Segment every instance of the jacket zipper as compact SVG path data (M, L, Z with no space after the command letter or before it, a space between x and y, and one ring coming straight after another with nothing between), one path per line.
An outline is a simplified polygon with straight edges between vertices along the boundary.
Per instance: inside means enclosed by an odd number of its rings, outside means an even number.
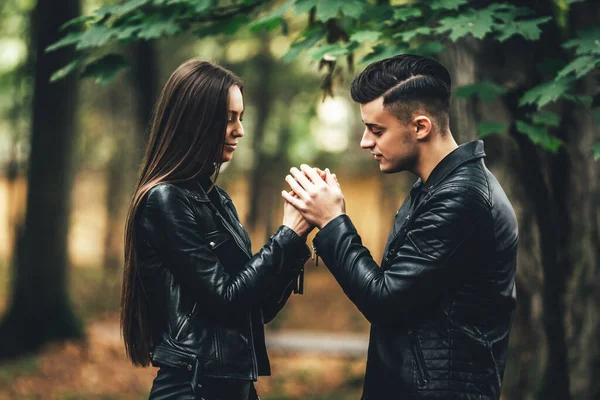
M390 242L390 246L397 239L401 233L403 228L407 225L410 218L412 216L416 215L417 211L427 202L428 198L432 196L431 192L426 193L424 196L416 206L411 213L408 214L400 229L398 231L394 236Z
M411 345L411 350L416 363L419 386L422 387L428 383L429 379L428 373L424 364L423 355L421 351L416 333L409 329L408 334L410 339Z
M252 379L255 380L258 378L258 369L255 351L253 332L253 328L251 316L251 312L248 313L248 318L250 327L250 331L249 334L251 347L252 359Z
M252 256L245 247L242 240L237 233L225 218L215 209L213 211L219 216L224 225L224 226L229 233L233 236L234 240L238 246L248 257L248 258L252 258Z
M313 251L312 256L312 260L315 260L315 266L318 266L319 254L318 256L317 250L315 245L313 243L312 248Z
M217 325L214 329L215 343L215 347L216 357L219 362L222 362L221 353L221 347L220 349L221 344L219 331L219 327Z
M185 328L189 325L194 314L197 304L197 302L194 302L194 303L191 310L187 313L183 322L181 326L178 330L175 336L176 341L177 340L183 332Z

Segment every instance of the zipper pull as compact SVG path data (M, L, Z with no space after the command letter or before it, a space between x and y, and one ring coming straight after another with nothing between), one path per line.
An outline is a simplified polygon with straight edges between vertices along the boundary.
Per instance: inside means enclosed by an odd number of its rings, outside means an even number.
M315 266L319 267L318 266L318 262L319 258L316 247L313 243L312 248L313 251L312 256L312 260L315 260Z

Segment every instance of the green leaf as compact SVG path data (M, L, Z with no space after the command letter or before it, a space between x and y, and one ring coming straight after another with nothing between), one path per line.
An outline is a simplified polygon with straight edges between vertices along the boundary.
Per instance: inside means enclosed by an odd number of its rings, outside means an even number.
M475 83L461 86L456 88L454 93L456 97L463 98L472 97L470 96L476 95L484 102L490 102L496 100L500 96L506 93L506 89L492 82L487 80L483 80Z
M265 30L272 31L282 25L284 21L282 17L274 17L276 18L271 18L261 21L256 21L250 24L249 28L251 32L257 32L261 30Z
M342 45L338 42L330 44L310 49L308 53L313 60L318 60L322 59L326 55L332 57L336 57L348 54L348 50Z
M161 5L165 2L167 5L178 4L184 4L189 6L197 13L201 13L205 11L213 6L213 0L154 0L154 5Z
M78 43L82 36L83 36L83 32L72 32L67 35L58 41L47 47L44 51L47 53L58 49L64 47Z
M195 30L194 34L199 37L203 37L221 34L231 35L235 33L242 27L248 24L249 19L249 15L238 15L232 18L207 25Z
M108 15L118 14L120 10L121 6L119 5L106 5L96 9L93 13L93 14L101 17Z
M433 10L458 10L460 6L468 3L468 0L431 0L428 5Z
M411 7L407 7L403 6L404 7L399 7L394 9L393 19L396 20L402 21L406 21L409 19L418 17L422 16L422 11L418 8Z
M118 11L119 14L125 14L135 10L145 5L151 1L149 0L128 0L123 3L120 7Z
M332 18L335 18L340 10L341 7L344 6L344 0L319 0L317 3L316 18L322 21L326 21Z
M543 111L539 112L531 116L533 123L539 125L543 125L551 127L558 127L560 123L560 116L554 113Z
M576 78L578 79L586 75L597 67L600 63L600 58L593 56L581 56L576 58L559 71L556 78L563 78L572 73L574 73Z
M92 15L84 15L72 19L63 24L60 28L60 31L63 31L70 27L75 26L79 26L85 24L85 23L93 20L97 18L96 17Z
M283 56L282 60L285 62L289 62L297 59L301 52L314 46L324 37L325 31L321 28L315 27L303 32L299 35L291 46L287 53Z
M350 41L353 41L361 43L365 41L370 41L374 42L378 40L381 35L381 32L376 31L372 31L364 30L362 31L358 31L353 33L350 37Z
M562 97L566 100L582 106L591 106L591 105L593 101L593 96L575 95L570 94L566 94Z
M439 41L426 41L417 47L409 50L414 54L420 55L426 57L430 57L437 54L441 53L445 49L445 45Z
M550 135L546 127L535 125L531 125L523 121L517 120L516 125L517 131L525 135L534 143L539 145L546 150L550 151L554 153L565 143L557 137Z
M95 82L104 85L110 82L120 70L128 67L128 64L122 56L117 54L108 54L87 64L80 77L88 77L95 78Z
M317 6L317 0L296 0L294 4L294 6L295 14L298 15L310 12L311 9Z
M50 82L54 82L64 78L79 68L82 64L86 57L78 57L72 61L62 68L56 71L52 74L50 78Z
M359 19L363 15L364 9L364 5L363 1L359 0L346 0L341 10L344 15L351 17L355 19Z
M174 35L182 31L178 25L173 18L165 17L158 17L158 19L154 19L146 22L145 24L141 26L137 34L139 38L148 40L150 39L154 39L165 36L169 36Z
M439 21L439 27L434 30L438 33L450 32L449 35L450 39L454 42L460 38L470 34L474 37L482 40L487 34L491 32L495 23L493 17L493 11L486 9L482 9L480 10L470 10L455 16L447 17Z
M361 17L366 22L374 23L373 26L381 25L382 27L386 21L390 21L394 14L395 7L392 7L386 4L383 5L373 6L368 7L364 10Z
M519 106L529 105L536 105L539 109L547 104L555 101L566 93L570 88L572 82L562 79L564 80L552 81L536 86L525 93L520 101Z
M594 160L597 161L599 158L600 160L600 141L597 141L592 147L593 152L594 156Z
M272 30L281 25L283 20L283 15L291 9L293 5L294 1L292 0L285 3L268 14L251 23L250 26L250 30L254 32L258 31L262 29Z
M403 42L408 42L414 38L418 35L428 35L431 33L432 29L428 27L424 26L425 27L419 27L413 30L405 31L397 33L392 36L394 38L400 37L401 38Z
M94 47L100 47L108 43L111 39L115 33L115 32L108 27L103 25L93 25L87 30L83 32L78 43L77 42L76 49L79 50Z
M120 27L115 31L116 39L122 41L129 41L134 39L136 32L142 28L142 26L138 25L135 25L131 26L126 26Z
M578 31L578 37L567 42L562 46L568 49L573 48L577 55L581 55L592 54L600 55L600 27L596 27L589 29L585 29Z
M553 19L550 17L542 17L530 20L511 21L505 24L502 28L497 28L500 32L498 38L499 42L503 42L515 35L519 35L528 40L538 40L542 32L539 26Z
M373 48L373 50L359 61L359 64L363 64L375 62L387 58L392 57L399 54L407 52L409 48L403 47L398 47L388 44L379 44Z
M505 132L509 128L505 123L493 121L484 121L477 124L476 129L478 134L482 139L493 134L501 134Z

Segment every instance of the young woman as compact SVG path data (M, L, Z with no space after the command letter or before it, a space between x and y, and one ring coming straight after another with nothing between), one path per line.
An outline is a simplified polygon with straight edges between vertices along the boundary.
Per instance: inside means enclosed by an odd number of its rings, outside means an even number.
M134 365L160 367L151 390L150 399L250 400L258 398L253 385L260 375L270 375L270 368L265 345L264 327L282 308L295 287L298 276L310 254L305 242L307 234L312 228L292 206L285 205L282 225L257 254L252 255L249 238L227 193L214 184L222 163L231 160L244 131L242 125L244 109L241 80L231 72L210 62L193 59L181 65L171 76L162 91L154 112L149 141L126 223L124 276L121 303L121 322L126 351Z

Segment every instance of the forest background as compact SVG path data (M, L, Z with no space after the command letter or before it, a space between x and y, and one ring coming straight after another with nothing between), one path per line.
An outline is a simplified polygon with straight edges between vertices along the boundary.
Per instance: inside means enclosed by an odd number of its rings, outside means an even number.
M520 241L517 281L518 305L502 395L504 399L600 399L600 241L599 128L600 4L593 0L430 0L288 0L126 0L4 0L0 6L0 236L0 399L145 399L156 370L133 368L125 359L118 326L124 219L146 139L148 122L159 89L177 66L193 56L214 60L233 70L245 80L246 133L231 165L226 165L218 181L232 196L257 251L280 223L283 208L279 194L290 166L306 163L335 171L344 189L348 212L375 259L379 260L395 213L416 177L406 173L385 176L359 144L362 128L358 106L349 99L349 82L370 62L400 53L416 53L436 58L450 70L453 81L451 129L458 142L484 139L488 164L506 190L519 216ZM307 265L305 295L292 297L284 311L268 328L275 375L259 380L258 387L264 399L358 399L361 391L368 324L326 271L311 260ZM280 338L284 343L306 341L306 347L276 346ZM356 343L346 349L331 344Z

